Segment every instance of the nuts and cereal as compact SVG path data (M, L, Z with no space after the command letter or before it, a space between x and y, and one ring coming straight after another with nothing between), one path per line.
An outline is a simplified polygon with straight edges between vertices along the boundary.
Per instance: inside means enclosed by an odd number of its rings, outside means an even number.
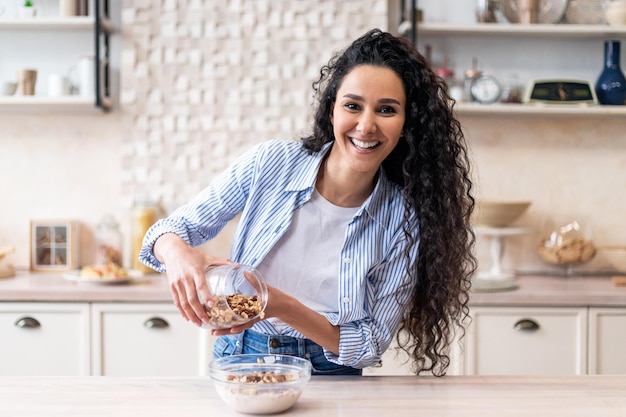
M205 308L209 317L209 326L216 328L229 328L235 325L244 323L258 316L262 319L264 315L263 310L263 305L256 295L250 297L244 294L239 293L230 295L223 298L219 297L213 297L209 303L205 303Z
M297 402L311 376L311 364L307 359L286 355L250 354L239 354L219 358L212 361L209 365L209 374L221 399L231 408L237 412L249 414L273 414L289 409Z
M206 300L202 294L198 294L209 317L209 321L201 327L212 329L224 329L243 324L258 317L264 318L264 311L267 301L267 288L260 273L251 267L238 264L228 264L209 269L206 274L206 280L210 295Z
M539 256L546 262L559 265L568 265L581 264L589 261L596 255L596 248L592 241L584 236L581 232L579 223L575 221L563 226L552 232L549 237L543 240L539 245L537 249Z

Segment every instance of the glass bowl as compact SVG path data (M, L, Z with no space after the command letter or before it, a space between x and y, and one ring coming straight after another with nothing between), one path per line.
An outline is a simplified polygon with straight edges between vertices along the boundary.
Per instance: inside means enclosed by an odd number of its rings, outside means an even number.
M537 250L538 254L543 261L547 263L565 268L565 275L571 275L574 266L586 263L593 259L597 251L596 247L591 239L582 233L580 224L575 220L562 226L558 227L539 243Z
M268 414L279 413L292 407L299 399L311 375L311 365L309 361L301 358L285 355L259 354L240 354L215 359L209 365L209 376L213 381L217 392L221 399L232 409L238 412L248 414Z
M211 295L205 300L200 292L198 296L209 316L209 322L201 326L206 329L224 329L243 324L260 317L262 320L267 303L267 287L260 272L249 266L238 264L229 264L208 269L206 273L206 281Z

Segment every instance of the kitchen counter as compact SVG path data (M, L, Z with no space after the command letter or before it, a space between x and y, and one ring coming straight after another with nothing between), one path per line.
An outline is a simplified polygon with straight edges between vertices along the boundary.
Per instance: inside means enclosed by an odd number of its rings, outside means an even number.
M171 295L166 277L161 274L148 274L134 280L130 284L106 285L101 285L89 283L81 283L64 279L62 273L37 273L18 271L15 277L0 279L0 301L47 301L70 302L151 302L172 301Z
M488 292L472 292L469 303L474 306L533 306L582 307L588 306L597 307L626 307L626 286L616 286L610 276L574 276L570 277L558 276L519 276L514 280L518 285L517 289L508 291Z
M356 415L363 417L405 416L452 417L599 417L623 417L626 413L626 376L524 377L492 377L452 376L440 378L430 377L329 377L313 376L297 403L282 415L326 417ZM0 415L10 417L45 417L62 416L66 417L97 416L172 417L242 416L226 407L218 396L211 380L203 377L172 378L52 377L0 377Z
M72 282L64 279L61 273L35 273L18 271L16 277L0 279L0 301L114 302L156 302L171 301L171 296L167 280L163 274L150 274L140 278L128 285L98 285ZM563 277L547 276L520 276L515 279L520 288L510 291L486 292L472 292L469 305L478 306L599 306L607 306L626 307L626 286L616 287L608 276Z

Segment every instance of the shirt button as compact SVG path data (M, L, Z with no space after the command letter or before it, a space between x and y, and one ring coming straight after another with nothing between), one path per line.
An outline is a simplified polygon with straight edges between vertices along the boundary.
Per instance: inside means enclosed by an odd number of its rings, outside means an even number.
M348 304L346 303L350 303L351 299L348 297L343 297L342 302Z
M272 338L272 339L269 340L269 344L270 348L276 349L280 347L281 345L280 341L277 339Z
M344 263L346 264L350 264L351 262L351 258L344 258Z

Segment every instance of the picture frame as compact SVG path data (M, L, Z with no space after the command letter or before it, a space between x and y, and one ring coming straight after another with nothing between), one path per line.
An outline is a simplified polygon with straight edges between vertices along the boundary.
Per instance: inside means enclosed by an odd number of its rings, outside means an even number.
M30 224L30 246L31 250L30 259L30 269L33 271L46 271L50 272L59 271L70 271L76 269L78 264L78 247L77 243L78 237L78 223L73 220L61 220L54 221L32 220Z

